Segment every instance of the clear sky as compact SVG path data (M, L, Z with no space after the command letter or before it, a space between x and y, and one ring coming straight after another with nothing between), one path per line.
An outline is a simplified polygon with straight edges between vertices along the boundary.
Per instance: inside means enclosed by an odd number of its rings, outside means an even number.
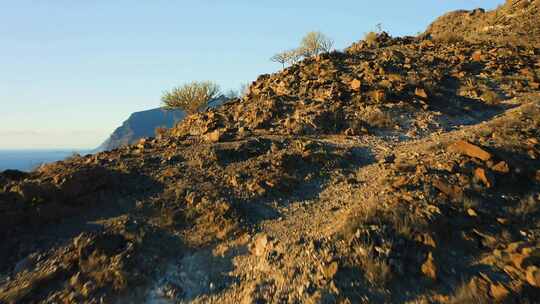
M296 0L186 0L182 1L164 0L0 0L0 149L33 148L95 148L133 112L158 107L162 91L191 80L214 80L224 89L238 89L240 85L254 80L259 74L276 72L281 66L268 60L273 54L282 50L295 47L306 32L318 30L333 38L339 50L364 37L364 33L373 30L378 22L393 36L412 35L424 30L433 19L450 10L481 7L492 9L504 1L446 0L371 1L363 0L332 1Z

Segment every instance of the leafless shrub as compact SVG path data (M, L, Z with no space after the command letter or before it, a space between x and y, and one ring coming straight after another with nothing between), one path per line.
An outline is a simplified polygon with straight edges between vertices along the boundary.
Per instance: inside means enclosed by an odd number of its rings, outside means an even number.
M282 67L285 68L285 64L294 64L298 62L301 59L302 55L300 51L295 49L291 50L290 50L279 53L271 57L271 61L282 64Z
M300 46L299 51L303 56L308 57L315 56L321 53L330 52L334 44L334 41L322 33L320 32L309 32L302 40Z
M273 62L274 62L282 64L283 69L284 68L286 63L289 61L288 53L286 52L287 51L283 52L276 54L269 59Z

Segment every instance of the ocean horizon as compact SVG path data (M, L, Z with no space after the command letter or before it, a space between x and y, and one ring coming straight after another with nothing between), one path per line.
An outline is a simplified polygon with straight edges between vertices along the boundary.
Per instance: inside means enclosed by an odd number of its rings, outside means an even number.
M6 149L4 150L0 150L0 171L11 169L26 171L31 171L43 164L63 160L75 154L85 155L91 152L90 150L70 149Z

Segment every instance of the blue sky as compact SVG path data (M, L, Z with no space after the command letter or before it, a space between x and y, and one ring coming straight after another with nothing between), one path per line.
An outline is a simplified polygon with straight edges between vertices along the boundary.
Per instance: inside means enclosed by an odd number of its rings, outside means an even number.
M224 89L237 89L242 84L254 80L259 74L276 72L281 66L268 60L277 51L295 47L306 32L318 30L333 38L339 50L362 38L379 23L392 35L412 35L424 30L433 19L450 10L481 7L492 9L504 1L445 0L373 1L354 0L340 1L274 0L270 1L222 0L173 1L169 0L92 0L0 0L0 149L35 148L94 148L100 143L133 112L158 107L162 91L191 80L214 80Z

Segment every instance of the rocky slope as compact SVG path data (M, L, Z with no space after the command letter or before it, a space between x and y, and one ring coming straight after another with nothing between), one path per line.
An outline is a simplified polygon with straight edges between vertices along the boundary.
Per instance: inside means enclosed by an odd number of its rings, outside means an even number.
M452 40L458 40L463 39L468 41L477 42L494 41L519 45L528 45L540 47L540 0L508 0L493 11L486 11L482 9L478 9L471 11L458 11L449 13L436 20L427 30L425 34L430 35L435 39Z
M259 76L245 97L227 102L222 107L187 117L168 132L119 149L48 165L30 173L4 172L0 177L0 302L12 303L470 303L537 303L540 295L540 49L529 46L513 46L491 41L476 43L464 41L452 42L409 37L392 38L383 33L374 41L359 41L343 52L334 52L305 60L276 74Z

